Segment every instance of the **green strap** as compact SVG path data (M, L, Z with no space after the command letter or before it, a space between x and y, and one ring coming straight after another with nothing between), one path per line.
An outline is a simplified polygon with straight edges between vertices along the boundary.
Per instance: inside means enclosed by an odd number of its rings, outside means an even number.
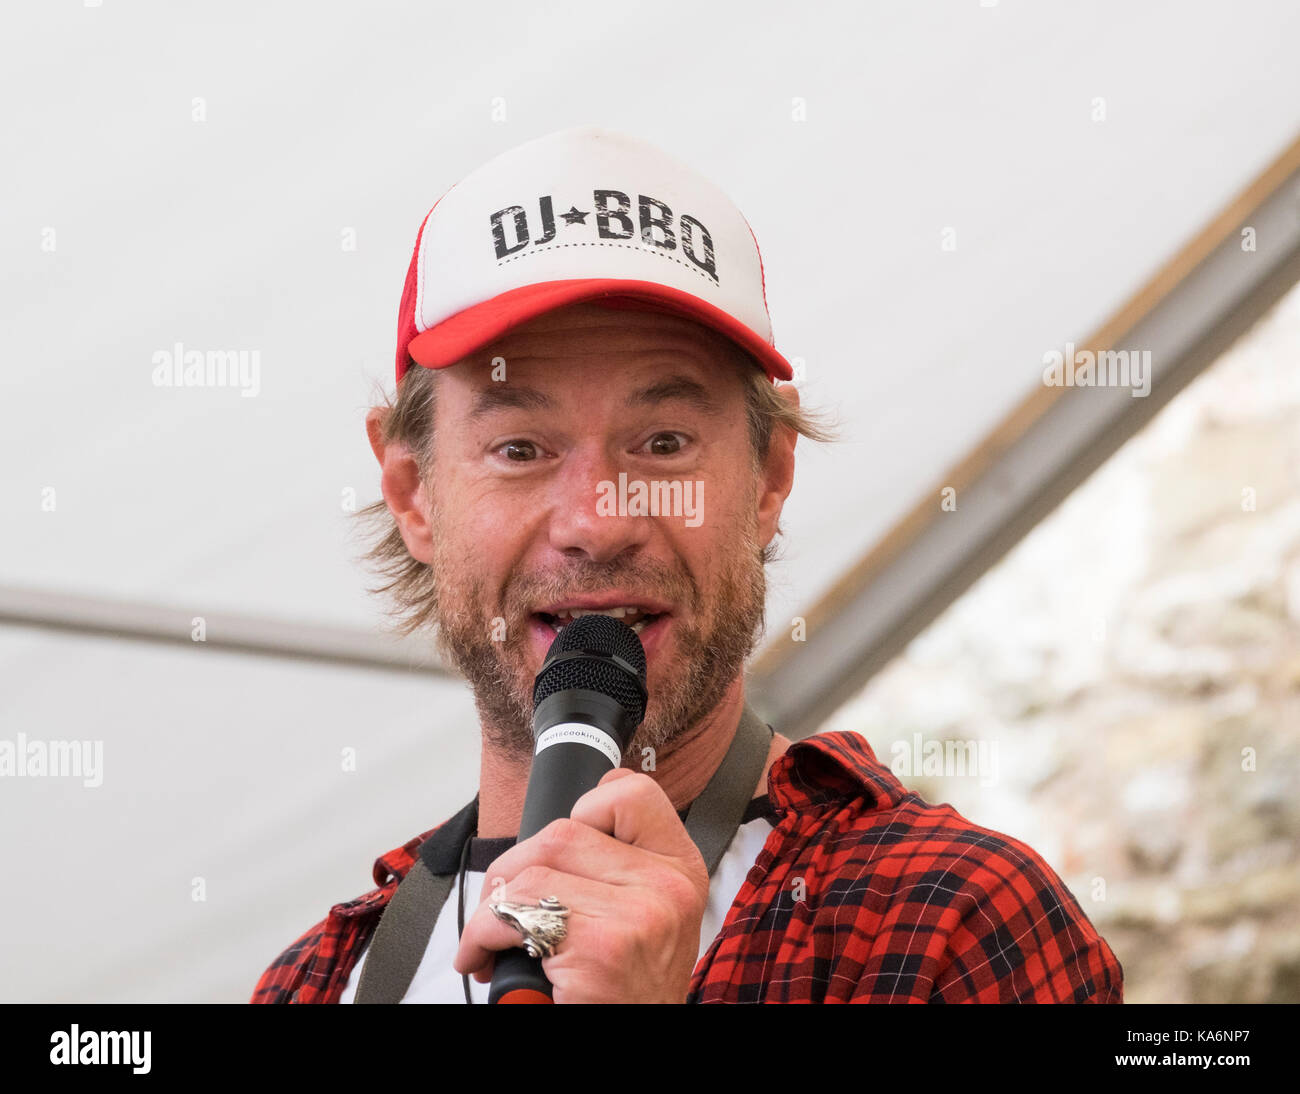
M423 956L435 922L450 893L455 875L433 875L421 859L417 858L383 912L367 954L355 998L356 1003L398 1003L413 979Z
M405 996L427 948L437 918L448 897L457 874L434 874L418 856L383 912L365 959L354 1003L398 1003ZM703 857L711 877L733 839L766 763L773 733L746 705L727 754L700 796L692 803L685 821L686 829Z
M774 732L746 706L743 710L737 731L725 757L703 792L692 804L684 825L703 857L711 878L736 833L743 815L765 766Z

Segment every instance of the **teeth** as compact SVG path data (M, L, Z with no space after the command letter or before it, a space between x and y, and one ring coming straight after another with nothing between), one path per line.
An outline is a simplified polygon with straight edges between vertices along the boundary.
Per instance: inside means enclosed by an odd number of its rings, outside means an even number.
M648 613L645 609L638 606L627 606L607 609L571 609L553 613L553 626L557 633L566 625L576 619L589 615L604 615L622 620L626 619L634 631L639 634L646 626Z
M555 618L569 620L595 614L605 615L613 618L622 619L628 616L634 616L646 614L645 610L639 607L615 607L615 608L595 610L591 609L577 609L565 610L554 613Z
M638 635L642 632L647 625L647 620L643 618L637 620L630 624L631 629ZM559 618L557 618L554 625L554 629L558 635L569 623Z

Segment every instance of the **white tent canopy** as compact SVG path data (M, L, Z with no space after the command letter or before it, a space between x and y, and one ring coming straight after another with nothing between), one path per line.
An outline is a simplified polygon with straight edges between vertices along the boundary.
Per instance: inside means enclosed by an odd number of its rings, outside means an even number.
M105 3L8 14L0 74L7 155L1 331L10 352L1 413L5 530L0 592L0 738L103 740L103 786L51 778L0 780L0 884L29 908L0 941L6 999L244 999L271 958L336 902L366 891L373 857L443 820L473 795L478 775L474 707L462 684L435 674L349 663L348 649L378 650L379 605L367 595L345 504L378 498L378 475L361 423L376 381L391 389L395 312L416 228L432 202L469 170L508 146L573 124L595 123L637 134L694 165L736 199L761 243L777 347L803 364L802 397L842 420L839 444L801 447L783 560L770 568L769 627L782 634L1039 385L1044 353L1096 330L1282 152L1300 130L1299 10L1287 3L832 5L794 19L787 6L568 6L561 19L525 3L454 9L408 4L334 10L229 4L206 11ZM176 346L258 354L258 392L155 386L154 355ZM266 655L313 633L344 651L332 662ZM167 620L174 642L111 639L116 611L124 624ZM192 618L205 619L213 644L188 642ZM220 648L224 622L244 645Z

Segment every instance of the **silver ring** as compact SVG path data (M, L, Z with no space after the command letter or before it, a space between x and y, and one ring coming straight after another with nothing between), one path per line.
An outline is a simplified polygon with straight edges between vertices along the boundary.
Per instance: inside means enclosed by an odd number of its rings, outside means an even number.
M522 945L531 958L550 957L567 935L566 919L570 913L570 909L562 905L554 895L542 899L535 904L516 903L504 901L488 905L497 918L515 928L523 939Z

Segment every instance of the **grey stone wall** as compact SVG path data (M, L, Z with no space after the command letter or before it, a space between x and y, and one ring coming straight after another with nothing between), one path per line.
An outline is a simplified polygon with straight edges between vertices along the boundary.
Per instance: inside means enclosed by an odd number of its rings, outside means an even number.
M968 818L1029 843L1057 870L1124 965L1127 1001L1300 1001L1300 293L1297 288L1173 402L880 674L824 728L862 731L880 758L930 801L948 801Z

